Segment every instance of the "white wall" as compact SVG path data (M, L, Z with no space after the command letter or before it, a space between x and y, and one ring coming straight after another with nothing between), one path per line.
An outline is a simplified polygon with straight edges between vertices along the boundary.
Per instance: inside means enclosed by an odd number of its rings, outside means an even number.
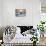
M41 18L40 11L41 6L40 1L41 0L33 0L33 10L32 8L33 12L33 25L34 27L38 25L36 24L39 24Z
M0 27L2 23L2 1L0 0Z
M8 25L31 25L36 26L38 23L40 19L40 1L38 0L3 0L3 18L2 22L4 22L2 24L3 26ZM24 8L26 9L26 16L24 17L16 17L15 14L15 9L18 9L16 8L21 8L19 9Z

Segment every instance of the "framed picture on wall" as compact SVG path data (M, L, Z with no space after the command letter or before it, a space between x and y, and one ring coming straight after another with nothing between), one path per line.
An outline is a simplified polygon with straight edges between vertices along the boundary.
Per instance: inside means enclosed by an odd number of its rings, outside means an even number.
M16 16L17 17L22 17L26 16L26 9L17 9L15 10Z

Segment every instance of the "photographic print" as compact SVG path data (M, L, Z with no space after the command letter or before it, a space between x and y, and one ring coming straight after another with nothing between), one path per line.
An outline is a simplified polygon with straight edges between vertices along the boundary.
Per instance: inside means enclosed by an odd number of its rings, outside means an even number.
M16 14L16 17L22 17L26 16L26 9L17 9L15 10Z

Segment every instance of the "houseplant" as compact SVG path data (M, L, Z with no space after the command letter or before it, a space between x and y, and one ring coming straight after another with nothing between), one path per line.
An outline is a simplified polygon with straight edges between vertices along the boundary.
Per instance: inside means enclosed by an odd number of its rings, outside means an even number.
M32 42L33 40L33 46L36 46L36 44L38 40L37 36L33 36L31 40Z
M41 31L40 32L42 36L43 38L44 36L44 29L45 25L44 27L45 23L44 21L40 21L40 23L41 24L37 25L37 29Z

